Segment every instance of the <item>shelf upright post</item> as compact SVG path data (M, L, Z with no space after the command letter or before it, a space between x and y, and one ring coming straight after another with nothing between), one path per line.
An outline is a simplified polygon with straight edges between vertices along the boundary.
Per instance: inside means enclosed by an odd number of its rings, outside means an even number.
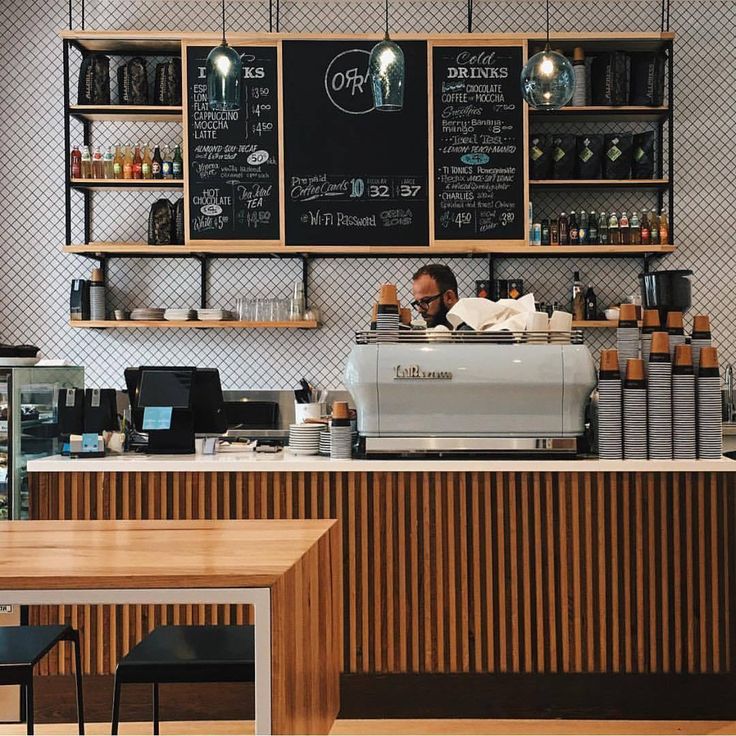
M674 203L674 57L674 44L671 39L667 44L668 67L667 73L668 79L668 104L669 108L668 117L668 152L669 156L668 167L668 201L670 242L675 244ZM669 2L667 5L667 26L669 29Z
M489 252L487 259L488 272L489 288L493 290L493 284L495 276L495 266L493 254Z
M308 291L309 269L309 254L301 254L302 270L302 279L304 298L305 308L308 307Z
M205 254L198 257L200 265L200 307L204 309L207 305L207 287L208 265L208 258Z
M83 192L84 204L84 241L87 245L91 240L91 198L92 190L86 187ZM91 124L86 118L83 122L83 135L84 145L91 146Z
M64 168L65 174L65 244L72 244L71 205L71 183L70 162L71 140L70 125L69 102L70 91L69 78L70 69L69 60L69 41L64 39L63 46L64 103L64 156L65 164ZM69 5L70 29L71 27L72 0L70 0Z

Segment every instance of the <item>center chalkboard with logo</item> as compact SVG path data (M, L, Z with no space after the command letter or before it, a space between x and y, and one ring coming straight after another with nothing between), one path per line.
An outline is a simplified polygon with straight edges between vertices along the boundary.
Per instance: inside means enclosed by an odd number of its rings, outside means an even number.
M287 40L283 42L285 226L286 245L407 246L428 246L428 192L427 46L425 41L400 41L405 57L405 93L403 109L397 112L375 111L368 72L369 55L375 41L347 40Z
M233 111L211 111L208 105L205 66L212 45L187 47L188 109L187 122L189 193L189 240L278 240L280 236L279 205L278 96L277 52L276 47L234 47L242 58L241 109Z
M519 79L523 61L522 50L519 46L435 46L433 50L434 192L434 234L436 240L525 240L524 183L524 133L522 100Z

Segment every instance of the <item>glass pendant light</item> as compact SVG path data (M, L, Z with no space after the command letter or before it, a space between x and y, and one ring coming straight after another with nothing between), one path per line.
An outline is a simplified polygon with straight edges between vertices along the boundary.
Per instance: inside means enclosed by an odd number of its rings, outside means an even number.
M237 52L227 44L225 33L225 0L222 0L222 42L209 53L206 63L206 72L208 92L208 101L210 109L215 111L236 110L240 109L240 89L242 69L241 59Z
M521 73L520 79L522 95L531 108L542 110L556 110L567 104L572 97L574 88L574 71L571 63L564 55L551 50L549 39L550 28L549 15L549 0L546 0L546 45L544 51L538 53L529 58Z
M400 47L390 39L388 30L389 20L388 0L385 1L385 34L384 39L375 45L371 52L369 62L369 73L371 80L375 109L379 111L400 111L403 106L405 68L404 54Z

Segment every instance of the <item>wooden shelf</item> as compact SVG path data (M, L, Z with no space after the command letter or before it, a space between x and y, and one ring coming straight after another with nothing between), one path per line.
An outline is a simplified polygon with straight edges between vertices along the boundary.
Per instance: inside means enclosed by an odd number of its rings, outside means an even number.
M556 110L540 110L530 109L529 113L533 123L537 123L547 121L572 120L584 122L633 121L641 121L645 122L660 121L666 119L670 111L668 106L569 106Z
M573 327L580 329L596 328L599 329L615 329L619 323L615 320L583 320L581 321L573 321Z
M113 320L82 321L71 320L68 325L74 328L91 329L144 328L171 329L175 328L184 329L316 329L320 326L318 322L310 320L277 322L263 322L226 320L218 321L214 320L206 321L195 320L183 321L171 321L163 320L159 321Z
M174 32L116 31L79 31L65 30L60 32L61 38L88 52L124 55L146 55L179 56L181 52L181 38L185 34Z
M150 190L156 191L160 190L181 189L183 186L183 180L147 179L72 179L70 183L73 189L84 189L96 191L124 191L133 189Z
M84 105L70 105L69 109L70 115L80 120L91 121L136 122L182 122L182 106L164 106L148 105L144 106L122 105L104 105L100 106Z
M628 51L657 51L663 48L675 38L675 32L647 32L609 33L601 32L579 33L573 32L557 33L550 37L550 44L553 49L561 49L567 53L571 53L575 47L582 46L585 50L606 51L616 51L624 48ZM537 46L543 47L546 41L545 33L525 35L529 42L529 55L535 52Z
M330 250L323 250L318 247L282 247L276 240L271 244L259 246L200 246L194 241L189 246L181 245L149 245L142 243L95 242L85 245L63 245L63 252L91 256L101 255L138 256L176 256L223 255L227 256L248 255L296 254L305 253L316 255L330 255ZM608 257L662 254L675 252L675 245L623 245L539 246L492 244L479 244L476 240L477 245L468 248L467 252L483 253L521 257L564 257L573 256ZM439 240L434 247L412 250L408 248L400 249L393 249L393 253L405 255L419 254L424 255L443 252ZM355 255L365 254L363 249L355 248ZM344 248L340 253L346 253Z
M596 188L600 189L623 188L650 189L666 189L669 185L669 181L665 179L554 179L550 180L529 180L530 187L539 188Z

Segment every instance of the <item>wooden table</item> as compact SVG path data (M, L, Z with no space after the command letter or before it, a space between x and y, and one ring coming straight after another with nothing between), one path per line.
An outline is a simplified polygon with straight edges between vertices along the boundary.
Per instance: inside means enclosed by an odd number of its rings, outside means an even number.
M246 521L17 521L0 524L0 587L3 602L19 604L120 604L239 603L253 606L255 617L255 725L257 734L328 733L338 712L342 622L340 602L341 573L339 521L333 520L250 520Z

